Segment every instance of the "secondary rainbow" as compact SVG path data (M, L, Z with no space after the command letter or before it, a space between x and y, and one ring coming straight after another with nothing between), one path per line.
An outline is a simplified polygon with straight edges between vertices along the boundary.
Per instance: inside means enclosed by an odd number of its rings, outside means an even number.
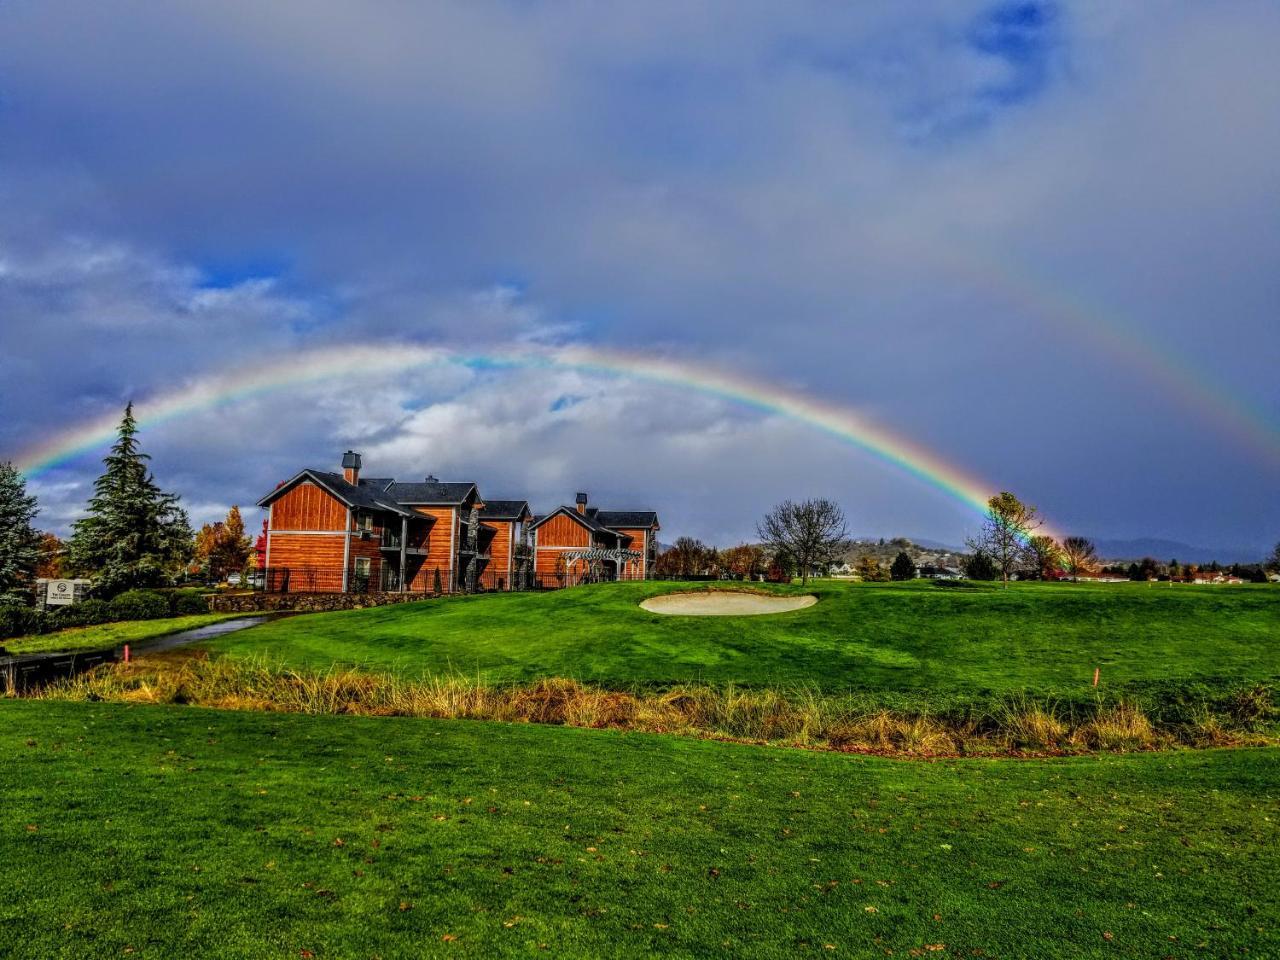
M913 441L845 408L779 385L684 360L583 346L542 349L486 350L480 354L404 344L372 347L365 345L326 347L291 356L286 367L278 363L238 369L234 372L202 378L177 389L137 401L135 413L141 426L155 425L251 398L333 378L396 373L445 365L460 365L476 370L511 369L555 369L622 377L673 386L725 399L759 411L800 422L869 453L962 503L968 509L985 516L987 498L997 489ZM119 411L114 411L54 436L20 454L13 463L30 479L110 445L119 420Z
M1214 379L1210 373L1138 329L1118 311L1086 297L1078 288L1067 286L1034 269L1028 262L1011 260L1007 255L997 257L972 246L956 247L933 252L933 264L964 283L969 283L1021 309L1029 310L1052 322L1049 328L1073 339L1080 335L1095 343L1106 356L1158 386L1177 408L1205 421L1263 456L1273 468L1280 466L1280 427L1263 411L1249 404L1240 392Z

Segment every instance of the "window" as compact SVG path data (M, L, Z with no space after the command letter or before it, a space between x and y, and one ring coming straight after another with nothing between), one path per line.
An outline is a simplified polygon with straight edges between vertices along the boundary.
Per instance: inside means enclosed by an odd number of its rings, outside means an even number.
M356 517L356 529L363 531L371 531L373 528L373 517L371 513L359 513Z
M371 570L371 559L366 557L356 557L354 569L357 576L365 578L369 577Z

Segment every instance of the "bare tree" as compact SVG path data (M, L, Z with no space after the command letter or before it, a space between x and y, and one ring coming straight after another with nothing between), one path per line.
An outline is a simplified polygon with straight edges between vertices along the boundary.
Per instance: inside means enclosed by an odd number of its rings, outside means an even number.
M1062 544L1063 552L1068 571L1074 575L1086 572L1090 572L1097 567L1098 561L1095 545L1087 538L1079 536L1071 536L1064 539Z
M1006 491L989 498L987 518L979 535L966 541L971 550L987 554L994 563L1006 588L1011 574L1021 565L1030 559L1029 538L1043 523L1035 507L1024 504L1012 493Z
M757 529L762 542L776 554L790 556L799 568L803 584L807 584L811 569L819 565L826 566L834 560L845 547L848 537L844 515L840 507L832 501L824 499L814 499L796 503L788 500L772 509L759 523Z

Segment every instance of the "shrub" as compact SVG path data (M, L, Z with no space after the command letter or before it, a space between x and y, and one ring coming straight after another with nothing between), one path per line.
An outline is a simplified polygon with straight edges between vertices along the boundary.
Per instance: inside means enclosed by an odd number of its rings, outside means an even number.
M178 616L209 613L210 608L204 593L189 592L183 592L174 595L172 605L172 614Z
M42 612L34 608L13 604L2 604L0 608L0 640L16 637L45 633L50 629L48 617Z
M109 622L112 618L110 604L105 600L93 598L55 609L48 614L52 630L95 625Z
M169 603L165 596L154 591L142 590L129 590L118 595L109 603L111 619L116 621L131 620L146 620L163 618L169 616Z

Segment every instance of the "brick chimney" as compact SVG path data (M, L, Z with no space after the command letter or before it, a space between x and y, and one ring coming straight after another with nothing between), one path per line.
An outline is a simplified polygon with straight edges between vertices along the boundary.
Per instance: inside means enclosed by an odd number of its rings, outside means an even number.
M576 495L576 506L577 512L581 515L585 515L587 509L588 499L588 494L584 492L578 492Z
M345 480L353 485L358 484L361 465L361 455L349 449L344 455L342 459L343 475Z

